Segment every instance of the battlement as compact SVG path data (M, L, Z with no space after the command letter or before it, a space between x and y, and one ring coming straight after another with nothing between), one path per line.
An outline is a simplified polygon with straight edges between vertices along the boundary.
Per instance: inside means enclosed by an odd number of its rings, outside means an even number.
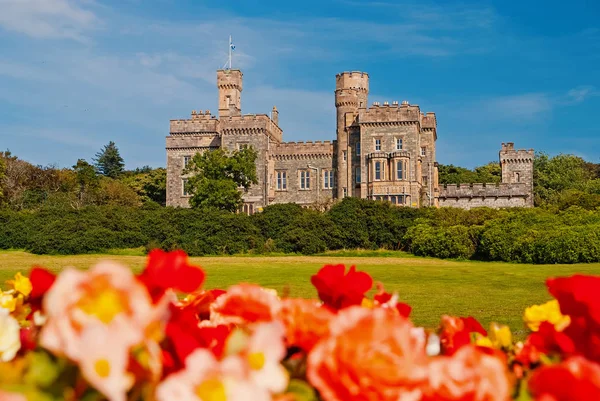
M473 184L445 184L440 187L439 196L441 198L486 198L509 197L528 197L530 194L530 187L525 183L475 183Z
M336 75L336 90L351 89L367 92L369 91L369 77L368 73L357 71L350 72L343 72Z
M188 133L211 132L217 132L219 128L219 120L214 116L210 115L209 111L206 112L209 114L192 114L192 119L186 119L170 120L170 133Z
M421 127L424 128L436 128L437 126L437 121L435 113L431 112L427 112L425 113L421 113Z
M251 135L259 133L264 133L269 134L270 137L277 142L281 142L283 132L279 126L266 114L245 114L247 115L225 117L220 120L220 127L223 133L227 135Z
M375 102L370 108L359 110L359 122L362 123L385 122L419 122L421 119L421 113L418 105L410 105L406 102L399 106L396 101L391 104L387 103L382 106L379 102Z
M224 89L236 89L242 92L243 73L239 70L222 70L217 70L217 87Z
M275 158L297 158L316 157L314 158L323 157L333 157L333 141L308 141L304 142L300 141L301 142L283 142L276 145L273 150L273 154Z
M533 163L535 157L535 153L533 149L514 149L514 143L510 142L508 143L502 143L501 149L499 153L500 161L502 163Z

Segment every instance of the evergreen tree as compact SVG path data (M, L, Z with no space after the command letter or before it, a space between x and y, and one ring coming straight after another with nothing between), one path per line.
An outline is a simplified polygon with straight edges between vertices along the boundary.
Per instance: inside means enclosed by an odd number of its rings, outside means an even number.
M111 178L117 178L124 170L124 161L120 154L118 149L113 141L110 141L108 145L105 145L103 149L95 155L94 164L98 173Z
M237 211L243 202L241 188L247 191L251 185L258 183L256 167L257 152L251 148L245 148L229 154L222 149L196 154L193 158L185 172L192 175L188 178L186 189L191 194L190 205L195 208L204 207L212 207L233 212Z

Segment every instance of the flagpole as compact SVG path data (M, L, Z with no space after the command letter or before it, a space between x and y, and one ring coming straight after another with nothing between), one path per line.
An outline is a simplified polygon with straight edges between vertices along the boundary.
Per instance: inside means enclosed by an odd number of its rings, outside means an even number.
M229 68L231 71L232 67L232 37L230 34L229 43Z

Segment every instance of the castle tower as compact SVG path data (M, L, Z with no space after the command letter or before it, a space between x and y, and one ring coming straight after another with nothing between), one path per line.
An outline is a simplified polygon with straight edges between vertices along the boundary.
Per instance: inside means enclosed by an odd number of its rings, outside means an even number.
M241 103L242 81L243 75L240 70L225 69L227 70L217 70L217 84L219 92L219 118L241 115Z
M336 79L335 102L337 114L337 130L336 134L337 140L336 156L337 160L337 172L336 176L337 198L342 198L346 195L351 196L352 192L352 179L351 175L353 163L353 158L356 154L349 139L352 133L358 133L358 127L354 124L359 108L366 108L368 100L369 82L368 74L363 72L344 72L336 75Z
M530 206L533 206L533 173L534 151L533 149L526 150L524 149L514 150L514 143L510 142L508 143L503 143L499 155L502 173L502 183L515 184L526 184L530 196L528 197L527 202Z
M271 118L273 122L277 125L279 125L278 119L279 115L279 113L276 107L277 106L273 106L273 108L271 114Z

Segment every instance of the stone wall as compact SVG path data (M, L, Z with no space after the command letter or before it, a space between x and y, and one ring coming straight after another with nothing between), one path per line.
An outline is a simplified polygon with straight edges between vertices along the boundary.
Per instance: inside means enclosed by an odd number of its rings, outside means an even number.
M466 209L477 207L503 208L508 207L528 207L530 199L532 196L527 183L499 183L497 184L472 184L444 185L440 187L439 202L439 207L458 207Z
M331 141L317 142L293 142L281 143L274 146L272 156L274 163L274 175L271 184L274 190L274 198L272 203L297 203L305 205L331 200L334 196L334 188L324 188L325 180L324 171L332 171L335 178L335 170L333 164L334 145ZM310 175L310 189L300 189L300 171L308 171ZM286 172L286 189L277 189L277 172Z

